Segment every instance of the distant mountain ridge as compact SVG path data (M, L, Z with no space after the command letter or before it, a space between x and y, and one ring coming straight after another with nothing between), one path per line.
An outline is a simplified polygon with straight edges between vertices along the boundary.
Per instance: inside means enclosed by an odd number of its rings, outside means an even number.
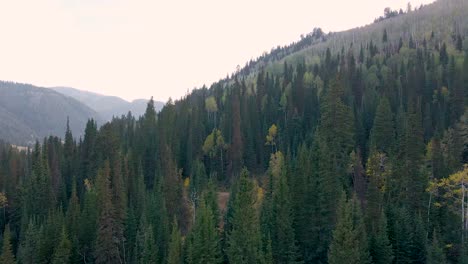
M88 120L94 118L98 123L102 123L102 119L97 112L88 107L77 100L47 88L42 88L28 84L0 81L0 138L13 144L22 145L29 145L47 136L52 135L62 137L65 135L67 117L70 121L70 128L76 138L83 135L85 125Z
M109 96L87 91L69 87L51 87L51 89L62 94L73 98L79 101L95 111L106 121L110 121L113 116L117 116L126 115L130 111L132 115L137 117L141 115L145 112L149 99L137 99L130 102L116 96ZM155 108L157 112L164 106L163 102L155 101Z

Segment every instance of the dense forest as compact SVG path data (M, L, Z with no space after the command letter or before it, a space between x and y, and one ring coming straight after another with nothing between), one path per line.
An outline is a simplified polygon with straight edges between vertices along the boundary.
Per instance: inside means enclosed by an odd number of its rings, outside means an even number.
M153 99L149 102L145 114L138 119L128 114L98 127L94 120L88 120L83 138L75 138L69 128L63 138L51 136L27 150L20 150L4 142L0 142L0 227L2 235L0 262L5 263L288 263L468 263L468 66L467 31L452 29L452 37L448 39L433 31L420 38L407 33L396 37L383 27L377 40L352 43L337 50L331 47L318 52L319 60L277 60L276 67L263 67L252 62L248 72L241 70L207 88L203 87L176 101L170 100L160 112L155 112ZM412 14L391 17L380 23Z

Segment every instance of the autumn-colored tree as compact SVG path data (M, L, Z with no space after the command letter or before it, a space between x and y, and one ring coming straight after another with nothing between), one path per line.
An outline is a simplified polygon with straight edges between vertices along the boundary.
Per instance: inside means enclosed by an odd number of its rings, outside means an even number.
M275 151L276 153L276 138L278 133L278 129L276 125L274 124L268 129L268 133L266 137L266 145L271 146L273 154Z

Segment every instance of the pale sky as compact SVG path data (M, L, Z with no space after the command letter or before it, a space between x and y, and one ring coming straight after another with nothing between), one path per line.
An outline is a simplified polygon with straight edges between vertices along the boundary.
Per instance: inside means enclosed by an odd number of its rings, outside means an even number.
M233 1L219 0L0 0L0 80L28 83L40 86L67 86L110 95L116 95L128 100L153 97L164 102L170 97L176 100L195 87L207 86L233 72L237 65L243 66L246 62L279 45L285 45L298 40L300 35L309 33L316 27L320 27L326 32L344 30L371 23L375 18L383 14L383 9L388 6L393 9L406 8L408 0L239 0ZM430 3L434 0L412 0L412 7Z

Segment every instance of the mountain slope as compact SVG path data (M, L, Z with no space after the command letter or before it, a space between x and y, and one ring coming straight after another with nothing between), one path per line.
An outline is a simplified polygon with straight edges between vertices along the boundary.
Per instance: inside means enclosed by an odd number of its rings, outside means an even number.
M457 35L464 36L468 35L468 0L438 0L431 4L419 7L411 12L397 15L360 27L338 32L331 32L326 34L318 27L298 41L286 46L274 48L271 52L259 57L254 61L247 63L245 67L240 70L240 75L253 77L261 68L276 74L282 73L284 62L295 65L299 63L314 64L319 64L328 48L333 53L341 52L344 48L348 53L351 49L355 54L359 54L361 46L366 50L371 41L379 49L390 46L395 49L399 44L400 38L405 44L412 38L416 47L422 47L425 39L428 46L440 48L443 42L454 45ZM468 48L468 41L465 36L462 40L464 50ZM382 37L385 29L388 34L388 40L385 44Z
M21 145L33 143L37 139L41 139L47 135L63 136L66 128L67 116L70 120L70 127L76 137L82 135L86 123L89 118L93 118L100 122L101 120L98 114L87 106L72 98L63 95L49 89L37 87L31 85L0 81L0 138L8 141L12 143Z
M52 87L52 89L67 96L69 96L81 102L97 112L106 120L111 120L113 116L119 116L127 114L130 111L134 116L138 117L144 113L147 105L148 100L144 99L137 99L131 102L129 102L121 98L114 96L108 96L86 91L68 87ZM164 103L160 102L155 102L156 111L158 111L163 107Z

